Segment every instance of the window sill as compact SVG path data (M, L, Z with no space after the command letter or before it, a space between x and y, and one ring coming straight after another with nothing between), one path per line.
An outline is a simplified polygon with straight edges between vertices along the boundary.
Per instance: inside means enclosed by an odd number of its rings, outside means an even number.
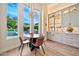
M7 36L7 40L15 39L19 37L17 36Z

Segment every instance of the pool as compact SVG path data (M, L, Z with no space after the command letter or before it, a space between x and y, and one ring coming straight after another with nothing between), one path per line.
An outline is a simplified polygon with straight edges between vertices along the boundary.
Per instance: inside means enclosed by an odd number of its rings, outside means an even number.
M14 36L18 35L17 32L9 32L8 31L7 36Z

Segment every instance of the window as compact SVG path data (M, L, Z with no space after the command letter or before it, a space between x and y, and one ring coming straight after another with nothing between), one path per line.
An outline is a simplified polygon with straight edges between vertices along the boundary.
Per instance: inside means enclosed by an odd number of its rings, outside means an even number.
M7 36L16 36L17 34L17 30L18 32L17 28L18 16L18 4L16 3L8 3L7 6Z
M31 10L31 8L29 8L25 3L24 6L23 14L24 22L23 20L24 26L24 34L29 34L30 32L30 25L31 27L30 22L30 16L31 18L33 14L34 28L34 33L37 34L38 34L39 24L40 14L40 10L37 9ZM32 12L33 10L33 13Z
M39 24L40 14L40 10L36 9L34 11L34 19L33 17L34 23L34 33L37 34L38 34L39 28Z
M25 34L29 34L30 32L30 16L31 10L25 3L24 5L23 15L24 21L23 20L24 26L24 32Z

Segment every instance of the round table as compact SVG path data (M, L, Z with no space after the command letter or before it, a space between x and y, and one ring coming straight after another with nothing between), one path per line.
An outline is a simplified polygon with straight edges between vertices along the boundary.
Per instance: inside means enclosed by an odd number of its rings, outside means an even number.
M34 43L35 43L37 38L39 38L39 34L33 34L33 37L30 36L30 34L24 34L25 39L26 38L29 38L30 40L29 46L31 50L31 52L34 48L35 47L31 44ZM39 48L39 47L38 46L38 48Z

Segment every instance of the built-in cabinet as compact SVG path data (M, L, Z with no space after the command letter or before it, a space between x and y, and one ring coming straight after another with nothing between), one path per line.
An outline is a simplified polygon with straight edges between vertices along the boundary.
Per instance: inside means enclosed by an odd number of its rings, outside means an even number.
M52 13L48 15L48 22L49 20L48 25L49 30L48 33L48 39L54 41L55 41L69 45L76 47L78 47L79 49L79 4L75 4L75 5L65 8L56 12ZM67 30L68 26L70 26L74 29L73 32L68 32Z
M79 4L75 4L75 5L65 8L56 12L52 13L48 15L48 31L51 32L49 31L62 32L67 32L67 28L70 26L73 27L74 30L72 31L75 33L79 33Z
M69 45L75 47L79 48L79 34L75 33L69 33L57 32L49 32L48 35L48 39L54 41L58 42Z

